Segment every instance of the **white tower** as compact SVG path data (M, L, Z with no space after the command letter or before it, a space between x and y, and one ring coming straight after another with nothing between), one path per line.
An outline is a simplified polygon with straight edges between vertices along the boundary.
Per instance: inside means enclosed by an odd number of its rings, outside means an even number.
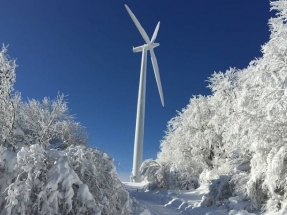
M149 38L145 31L142 27L137 19L127 5L125 5L128 12L139 31L143 38L146 44L138 47L133 48L133 52L142 52L141 68L140 75L139 88L138 95L137 110L135 131L134 148L133 162L132 177L132 182L140 182L141 180L139 169L142 163L143 151L144 126L145 112L145 107L146 85L146 75L147 51L149 50L151 55L151 59L158 88L162 105L164 106L164 101L162 89L159 72L157 60L154 53L153 49L159 45L159 43L154 43L159 29L160 21L157 25L151 40Z

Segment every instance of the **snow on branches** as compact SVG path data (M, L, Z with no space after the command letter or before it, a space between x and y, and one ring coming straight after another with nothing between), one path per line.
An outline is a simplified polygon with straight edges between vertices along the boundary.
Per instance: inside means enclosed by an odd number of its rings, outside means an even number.
M49 98L45 97L42 102L33 99L26 102L21 102L18 106L16 117L18 129L21 129L23 132L23 139L21 142L22 145L29 145L39 143L42 147L47 148L56 148L63 149L69 146L74 144L79 145L86 145L87 141L87 134L84 128L79 123L74 121L74 117L71 115L69 115L67 104L65 100L65 96L62 94L57 96L56 100L50 100Z
M123 215L130 213L131 205L128 193L123 187L116 172L113 161L108 155L96 149L86 147L87 141L87 134L83 126L74 121L74 117L69 113L65 96L60 94L55 100L44 98L41 102L34 99L23 102L18 92L13 94L13 85L15 81L15 60L9 60L7 53L7 47L3 46L0 56L0 215L32 214L47 215L67 214L88 215L106 215L110 214Z
M84 146L71 146L63 151L51 150L45 150L40 146L36 144L29 147L24 147L16 153L12 152L0 146L0 166L1 170L0 197L0 214L85 214L93 214L97 215L104 214L125 214L129 213L129 199L128 194L123 187L116 174L112 159L105 154L95 149L88 148Z
M0 144L6 145L6 146L10 145L9 141L11 141L11 136L13 132L14 123L15 121L15 117L16 105L19 100L19 95L12 96L13 86L16 77L15 72L16 65L15 60L10 60L7 54L7 46L3 45L2 49L0 53L0 120L0 135Z
M277 10L276 17L270 19L269 24L271 33L270 39L262 48L262 57L252 61L247 68L241 70L232 68L224 72L215 73L208 79L210 88L212 92L211 96L198 96L191 99L189 104L175 117L169 121L166 135L161 143L161 150L156 161L157 165L154 174L162 174L162 171L158 171L159 167L163 166L167 169L162 177L170 178L175 169L180 174L189 174L192 178L199 177L200 184L211 184L212 189L206 197L209 203L215 202L223 196L228 197L217 192L222 192L221 185L230 183L232 188L228 195L236 196L243 201L248 200L248 210L264 210L266 214L285 214L287 209L287 171L287 122L286 118L287 112L287 0L274 0L270 2L272 10ZM154 175L150 178L155 182L161 175ZM145 169L149 170L148 163L145 163ZM151 165L155 163L148 161Z

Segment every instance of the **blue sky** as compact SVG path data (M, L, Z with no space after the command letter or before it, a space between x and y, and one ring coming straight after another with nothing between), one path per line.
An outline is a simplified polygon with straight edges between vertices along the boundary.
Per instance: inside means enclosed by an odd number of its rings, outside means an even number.
M261 45L268 41L269 33L267 22L273 13L270 13L269 1L247 0L207 0L203 1L189 0L174 1L152 0L125 1L119 0L87 0L83 1L69 0L57 0L43 1L35 0L23 1L1 0L0 9L0 42L9 44L9 55L17 60L17 81L14 88L21 92L23 99L30 98L41 99L45 96L55 98L59 92L69 95L68 100L71 113L76 114L77 120L85 126L90 135L89 144L107 153L115 159L116 163L120 163L117 168L121 176L131 173L136 110L141 54L132 52L132 47L144 44L143 40L123 5L129 6L151 38L157 22L162 21L156 42L161 44L155 51L158 61L166 107L161 106L160 100L150 60L148 58L147 78L146 113L144 149L144 159L156 157L168 121L187 105L192 95L206 95L210 94L205 81L214 71L224 71L230 67L245 68L252 59L260 56Z

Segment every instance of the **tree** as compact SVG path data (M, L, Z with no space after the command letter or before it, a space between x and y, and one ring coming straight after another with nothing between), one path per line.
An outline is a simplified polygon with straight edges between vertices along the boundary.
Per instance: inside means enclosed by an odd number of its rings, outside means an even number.
M113 214L118 215L131 214L131 202L128 194L122 185L116 172L112 158L96 149L87 147L87 134L83 126L74 121L74 117L69 114L65 95L60 95L54 100L45 97L42 102L33 99L26 102L21 101L20 93L12 94L15 80L15 60L9 60L7 53L7 47L3 46L0 56L0 215L33 214L38 215L75 214L84 215L88 214L103 215Z
M207 97L198 96L191 99L189 104L175 117L169 121L166 135L161 143L161 150L158 155L156 162L160 165L164 164L168 165L170 170L176 170L176 174L186 172L191 177L198 176L201 183L208 183L215 182L214 188L208 197L212 199L222 195L215 192L222 192L216 187L217 179L226 178L224 184L234 183L233 191L228 194L237 195L243 200L249 200L249 210L265 209L266 213L275 214L285 214L287 209L287 201L286 197L287 191L287 163L287 123L286 119L287 109L287 0L274 0L270 2L272 10L277 10L276 17L270 19L269 24L271 33L270 39L262 48L263 56L250 62L249 66L242 70L231 68L224 73L220 72L213 74L208 80L212 95ZM224 173L227 177L221 177Z
M13 131L15 120L15 115L17 104L19 101L19 95L17 94L13 97L12 93L13 91L13 85L15 82L16 75L15 74L15 69L17 66L14 59L10 60L7 54L7 46L3 45L2 49L0 53L0 120L0 145L12 147L13 145Z
M45 97L42 102L40 102L34 99L28 101L27 103L23 102L20 103L16 113L17 124L24 134L22 145L29 145L38 143L45 148L57 148L62 149L66 148L70 145L87 145L87 134L84 128L79 123L74 121L74 117L68 113L67 103L64 99L65 97L62 93L54 100L50 100L49 98Z

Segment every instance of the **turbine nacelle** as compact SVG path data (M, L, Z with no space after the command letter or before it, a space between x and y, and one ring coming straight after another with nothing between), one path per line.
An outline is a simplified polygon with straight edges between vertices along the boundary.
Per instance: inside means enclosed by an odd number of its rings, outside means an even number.
M148 50L153 49L159 46L161 44L157 43L152 43L150 44L145 44L141 46L135 47L133 47L133 51L134 53L137 52L142 52L144 50Z

